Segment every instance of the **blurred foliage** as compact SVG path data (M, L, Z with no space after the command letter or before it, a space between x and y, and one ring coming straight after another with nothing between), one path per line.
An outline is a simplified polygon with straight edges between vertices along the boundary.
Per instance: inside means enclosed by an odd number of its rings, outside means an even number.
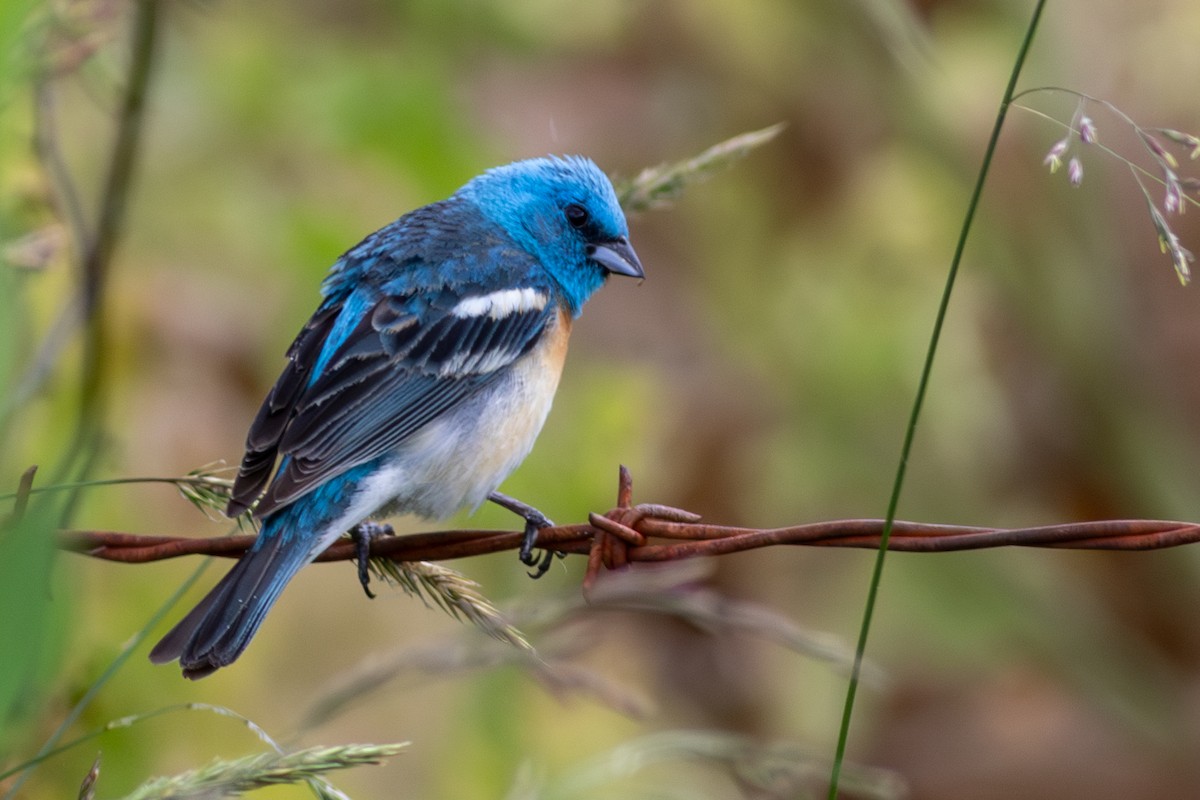
M55 672L55 665L61 657L62 635L70 597L53 577L54 535L57 525L55 510L49 503L35 501L25 510L0 521L0 609L0 641L10 643L6 657L0 660L0 753L20 742L18 732L37 722L42 709L41 701Z
M736 134L784 122L777 140L660 210L630 220L647 281L607 287L581 318L555 409L532 455L504 488L565 523L612 505L619 462L633 469L636 499L688 507L713 521L756 526L883 514L922 354L967 194L1029 9L992 0L857 3L699 0L491 3L474 0L168 3L131 207L108 290L110 405L92 476L182 475L219 459L236 464L246 428L337 254L404 211L444 196L489 165L546 153L586 152L616 177L691 156ZM821 786L821 770L750 784L734 763L678 756L709 741L802 767L831 753L846 682L841 668L689 619L628 609L580 610L551 632L522 628L568 677L553 685L516 662L447 661L473 632L396 590L368 603L347 565L305 569L239 664L195 685L135 654L88 704L67 738L185 701L233 707L291 748L412 740L405 756L335 776L352 797L769 797ZM1011 112L949 319L899 513L905 518L996 525L1129 517L1198 519L1200 295L1179 286L1127 167L1084 149L1082 187L1048 174L1043 159L1077 108L1068 96L1036 95ZM1137 554L1014 551L890 558L869 655L888 677L861 694L850 757L903 780L919 798L1194 797L1200 784L1200 637L1187 612L1200 589L1200 550ZM10 492L31 463L45 485L64 457L78 409L79 335L44 360L75 285L78 230L61 185L33 151L35 77L50 74L56 139L85 224L95 221L127 58L132 0L8 0L0 11L0 492ZM52 555L49 532L66 513L76 526L216 536L232 523L210 521L168 486L112 486L31 505L0 541L0 773L31 757L196 564L121 566ZM1050 5L1022 85L1065 85L1112 102L1143 126L1197 133L1200 5L1184 0L1145 4L1067 0ZM262 751L259 739L225 716L165 714L114 729L39 766L18 796L74 796L102 748L97 797L125 796L148 779ZM701 583L717 604L755 603L824 641L822 632L854 640L871 554L777 550L724 557ZM579 558L531 584L510 554L455 565L502 609L556 604L579 586ZM400 648L434 659L309 729L304 717L347 676ZM612 755L635 756L639 745L673 755L608 781ZM1170 219L1184 247L1200 248L1200 213ZM1095 113L1101 142L1130 153L1113 120ZM486 507L469 524L513 528L511 514ZM270 796L312 796L297 787Z

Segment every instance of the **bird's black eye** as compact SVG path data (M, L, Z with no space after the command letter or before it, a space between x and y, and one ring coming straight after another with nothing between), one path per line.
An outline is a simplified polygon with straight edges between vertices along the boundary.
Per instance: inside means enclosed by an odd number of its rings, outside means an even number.
M580 205L572 203L568 205L564 208L564 213L569 224L576 229L581 229L589 223L590 216L587 210Z

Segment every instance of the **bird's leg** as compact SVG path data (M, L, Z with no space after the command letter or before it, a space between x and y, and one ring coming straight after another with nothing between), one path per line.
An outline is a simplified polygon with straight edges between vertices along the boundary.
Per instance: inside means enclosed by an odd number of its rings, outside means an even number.
M539 529L555 526L553 522L537 509L514 498L499 492L492 492L488 499L500 506L522 517L525 521L524 536L519 552L519 560L527 566L536 567L536 571L528 573L534 579L540 578L548 571L555 555L561 557L565 555L548 549L540 556L533 553Z
M370 590L369 560L371 544L374 539L384 536L394 535L394 529L388 524L365 520L350 530L350 535L356 545L358 574L359 580L368 598L375 599L376 595Z

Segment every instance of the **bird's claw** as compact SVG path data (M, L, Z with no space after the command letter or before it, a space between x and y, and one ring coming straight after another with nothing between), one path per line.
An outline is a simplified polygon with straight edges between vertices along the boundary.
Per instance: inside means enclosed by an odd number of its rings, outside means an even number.
M549 569L556 554L560 557L566 555L549 549L542 551L540 555L534 552L535 545L538 533L543 527L554 527L552 522L539 513L540 521L527 519L522 542L519 552L519 560L527 566L536 567L535 571L527 573L532 579L537 579L543 576Z
M384 536L394 535L394 529L388 524L365 520L350 530L350 535L356 546L356 556L359 581L365 593L369 599L375 599L376 595L369 589L370 579L369 564L371 544L374 539Z
M520 516L525 520L524 534L519 551L519 560L527 566L536 568L527 574L536 580L546 574L555 556L565 557L564 553L546 549L540 555L534 552L539 531L544 528L554 527L554 523L544 514L535 508L513 498L498 492L493 492L488 499Z

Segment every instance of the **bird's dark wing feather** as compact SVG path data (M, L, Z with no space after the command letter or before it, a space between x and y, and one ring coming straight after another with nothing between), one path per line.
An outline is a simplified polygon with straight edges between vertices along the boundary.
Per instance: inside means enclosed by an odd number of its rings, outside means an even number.
M226 512L231 518L247 510L264 490L274 470L279 442L309 379L310 372L338 315L338 304L328 303L321 306L297 336L287 353L288 364L267 396L255 418L248 433L245 452Z
M416 314L412 310L414 295L383 295L329 355L309 340L328 339L336 323L319 312L293 345L288 364L253 425L230 510L247 507L261 494L277 455L285 457L273 482L262 496L254 513L260 517L284 506L340 473L395 449L417 430L478 391L534 346L555 312L550 306L517 310L497 318L488 314L457 316L449 312L459 293L435 293ZM324 361L320 374L312 374L317 361Z

